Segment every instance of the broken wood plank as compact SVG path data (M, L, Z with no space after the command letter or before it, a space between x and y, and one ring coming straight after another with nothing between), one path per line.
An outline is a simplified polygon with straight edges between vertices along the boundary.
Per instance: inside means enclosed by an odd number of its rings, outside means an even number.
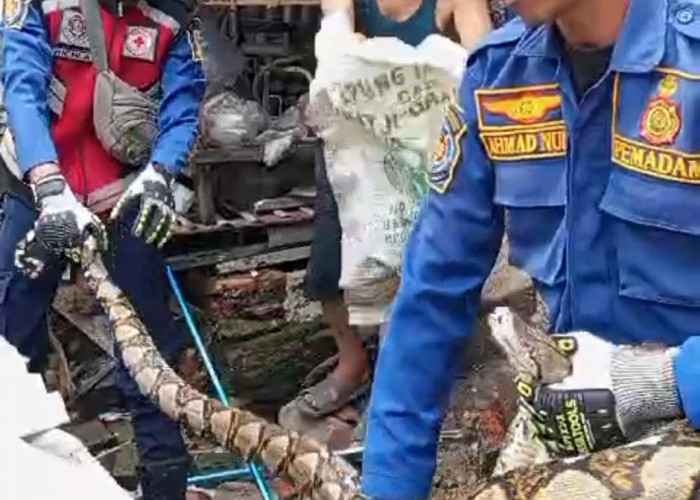
M274 212L278 210L291 209L300 209L309 203L307 200L302 200L291 197L277 197L279 198L263 199L254 203L254 212L258 214L266 212Z
M57 294L53 304L53 309L62 316L80 331L111 358L115 357L113 341L108 317L104 314L94 315L90 315L74 312L70 303L63 300L61 295Z
M301 225L279 226L271 226L267 228L268 238L268 244L270 248L288 247L293 245L308 244L311 242L313 235L313 224L303 224Z
M217 274L222 275L237 272L247 271L253 269L308 259L310 255L310 246L300 246L281 250L268 252L236 259L218 264L216 267Z
M235 259L244 258L254 256L266 251L268 247L266 243L260 243L223 249L195 252L181 255L177 255L167 258L166 262L171 266L174 271L178 271L200 267L215 265Z
M245 293L253 293L259 291L275 289L284 289L286 285L286 273L274 270L265 270L258 272L253 272L225 277L212 278L207 285L206 290L207 295L219 294L228 292L236 294Z

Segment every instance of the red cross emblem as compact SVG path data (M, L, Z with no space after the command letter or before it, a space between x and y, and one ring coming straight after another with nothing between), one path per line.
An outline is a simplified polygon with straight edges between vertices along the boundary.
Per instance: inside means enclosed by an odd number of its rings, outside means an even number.
M153 56L153 46L156 33L151 33L150 28L138 27L130 27L128 33L124 50L125 50L125 55L145 59L152 60Z

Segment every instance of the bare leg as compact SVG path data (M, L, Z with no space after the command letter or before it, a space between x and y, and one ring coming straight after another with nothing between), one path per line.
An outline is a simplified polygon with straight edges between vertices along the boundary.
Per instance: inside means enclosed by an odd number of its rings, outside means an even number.
M358 386L366 380L369 370L368 358L362 342L362 337L349 325L347 308L343 299L340 295L338 298L323 301L322 306L325 319L331 330L337 345L339 361L333 375L349 386Z

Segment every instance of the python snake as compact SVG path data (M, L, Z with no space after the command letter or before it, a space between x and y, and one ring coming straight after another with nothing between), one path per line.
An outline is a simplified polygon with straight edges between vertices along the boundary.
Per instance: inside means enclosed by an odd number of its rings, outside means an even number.
M219 402L195 390L181 379L163 360L134 309L124 294L110 279L93 238L87 238L82 250L81 262L86 280L108 316L124 363L143 394L148 396L171 418L186 428L207 439L214 439L228 450L247 460L261 460L272 473L291 479L302 495L317 500L351 500L358 490L358 475L354 468L342 459L333 455L322 444L281 427L251 413L234 407L225 407Z
M688 500L700 498L700 433L694 432L684 420L653 422L644 430L640 439L626 445L580 457L564 459L554 459L535 435L535 430L527 410L521 408L513 419L492 477L475 493L466 497L475 500L552 500L556 499L577 500L606 500L625 499L648 500ZM503 349L509 362L520 376L533 381L559 382L570 373L570 360L557 349L555 343L541 326L518 318L512 309L500 308L489 315L489 325L494 338Z
M234 407L227 407L187 385L163 360L133 308L121 290L112 283L99 255L94 239L88 238L83 246L81 260L86 279L109 317L123 361L142 392L156 402L167 415L188 429L208 439L215 440L224 447L245 459L262 461L271 472L292 480L302 496L316 500L349 500L359 497L359 477L353 467L332 453L322 444L281 427L251 413ZM685 422L677 421L667 426L656 435L625 446L573 459L563 459L517 468L491 478L474 492L464 492L464 500L610 500L614 499L663 500L700 499L700 434L690 430Z

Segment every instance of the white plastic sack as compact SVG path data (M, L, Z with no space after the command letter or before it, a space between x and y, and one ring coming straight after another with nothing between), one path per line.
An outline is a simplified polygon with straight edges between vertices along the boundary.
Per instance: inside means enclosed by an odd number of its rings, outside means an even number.
M377 284L393 281L400 272L401 250L416 217L420 201L427 191L427 173L443 120L444 105L452 98L461 78L467 55L462 47L439 35L431 35L416 49L394 38L377 38L358 42L352 33L324 23L316 39L317 70L310 92L309 121L324 141L328 176L337 199L342 230L342 262L341 287L355 293L361 302L376 303L384 310L390 301L378 297L387 295L387 288ZM353 322L350 303L352 324L380 323L375 317Z

